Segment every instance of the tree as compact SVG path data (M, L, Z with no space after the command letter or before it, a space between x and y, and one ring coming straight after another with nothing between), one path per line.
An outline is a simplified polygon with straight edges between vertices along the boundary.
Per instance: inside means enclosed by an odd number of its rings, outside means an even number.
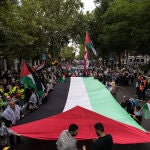
M91 23L90 30L92 31L96 47L97 48L99 48L99 54L103 56L103 57L110 54L108 53L115 53L116 57L119 59L124 53L126 49L131 53L134 52L146 54L144 53L148 53L149 49L148 42L150 39L150 27L149 29L150 21L149 9L150 7L150 1L148 0L96 0L95 2L98 4L94 12L94 16L92 21L91 19Z
M150 16L148 14L148 9L150 5L150 2L146 0L141 1L137 0L138 1L122 0L115 0L117 1L113 1L109 7L109 8L102 17L104 24L104 37L106 42L118 55L126 49L130 50L132 52L133 50L140 51L138 50L142 49L143 53L145 49L148 49L147 40L149 40L149 36L150 30L148 26L150 23L149 18L150 20Z
M88 29L90 33L91 38L93 42L93 44L98 53L98 56L104 58L102 59L106 59L109 53L109 49L106 44L103 37L104 37L103 34L103 23L102 16L108 8L110 3L113 0L95 0L96 7L92 15L91 20L90 20L88 25Z
M1 39L0 44L1 51L2 50L9 55L14 57L18 57L26 59L31 59L35 55L40 57L41 53L50 53L53 57L59 55L61 48L68 44L70 39L76 41L80 39L84 21L81 21L84 19L83 14L80 10L83 5L80 0L66 0L68 1L60 0L47 0L43 1L39 0L32 0L28 1L26 0L22 0L19 5L12 3L9 1L5 1L4 6L6 7L0 7L0 30L3 31L0 35Z
M76 48L72 47L66 46L68 47L64 47L62 50L61 48L60 55L61 58L65 58L67 60L73 60L75 57L75 49Z
M82 60L84 59L84 57L85 45L84 44L80 44L79 47L80 50L78 56L77 54L77 59Z
M19 16L20 12L19 9L18 11L19 7L18 5L13 5L15 4L11 2L13 1L7 1L0 3L2 4L0 8L0 29L1 31L0 36L2 37L0 43L0 48L3 53L9 57L17 57L17 55L21 52L19 52L21 47L22 47L25 45L27 45L33 41L33 37L32 37L26 33L23 29L23 26L26 24L23 24L21 19Z

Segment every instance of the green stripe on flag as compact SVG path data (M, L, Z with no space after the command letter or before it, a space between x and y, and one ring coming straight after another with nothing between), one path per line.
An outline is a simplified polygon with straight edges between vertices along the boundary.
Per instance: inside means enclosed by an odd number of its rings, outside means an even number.
M150 111L147 103L143 105L142 109L144 113L144 118L146 119L150 119Z
M90 78L82 78L86 88L90 101L92 106L92 110L102 115L112 119L135 127L145 131L145 129L143 128L131 117L130 116L120 105L113 97L110 93L105 87L104 85L97 80L92 77L88 77Z
M29 76L24 76L20 78L20 80L23 84L25 89L29 86L28 85L32 88L36 89L35 83L33 83L33 81L31 77Z
M25 89L29 87L27 86L29 86L34 89L39 96L42 96L44 92L42 91L38 91L38 90L35 83L33 78L32 75L27 75L29 76L23 76L19 79L21 83L22 81L24 88Z

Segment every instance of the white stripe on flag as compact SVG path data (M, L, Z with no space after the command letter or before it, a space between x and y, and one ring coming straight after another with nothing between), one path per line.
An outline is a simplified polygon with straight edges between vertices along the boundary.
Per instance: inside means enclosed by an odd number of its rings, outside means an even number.
M84 85L82 78L78 77L71 77L70 86L70 87L67 99L66 104L63 111L66 111L78 105L79 106L83 107L87 109L92 110L92 109L88 95L88 94Z
M35 82L33 78L32 74L28 75L27 76L32 79L33 84L35 84Z
M97 57L97 53L94 47L92 45L92 50L95 56L96 55Z

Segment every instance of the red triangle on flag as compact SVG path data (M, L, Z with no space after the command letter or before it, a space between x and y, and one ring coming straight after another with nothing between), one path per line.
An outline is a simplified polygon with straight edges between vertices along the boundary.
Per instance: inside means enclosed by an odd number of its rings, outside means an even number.
M90 44L90 38L88 32L86 30L86 35L85 42L86 46L89 42Z
M143 143L150 142L150 134L145 131L139 129L120 122L114 120L101 115L94 112L78 106L75 107L67 111L54 116L43 119L29 123L17 126L12 127L11 129L16 132L26 137L35 138L35 139L52 140L57 140L59 136L59 135L63 130L68 129L68 126L72 123L76 123L79 127L79 129L78 134L76 138L79 140L93 139L97 138L94 127L95 123L100 122L104 125L106 135L106 133L111 134L113 138L113 142L117 144L124 144L139 143Z
M21 77L24 76L30 75L32 73L30 73L26 63L26 61L23 62L25 63L23 63L20 75Z

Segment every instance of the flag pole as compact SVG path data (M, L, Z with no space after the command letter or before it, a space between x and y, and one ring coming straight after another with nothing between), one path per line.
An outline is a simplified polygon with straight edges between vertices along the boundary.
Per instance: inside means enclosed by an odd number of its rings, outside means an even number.
M84 58L84 76L88 75L87 74L88 60L88 50L86 46L85 45Z

